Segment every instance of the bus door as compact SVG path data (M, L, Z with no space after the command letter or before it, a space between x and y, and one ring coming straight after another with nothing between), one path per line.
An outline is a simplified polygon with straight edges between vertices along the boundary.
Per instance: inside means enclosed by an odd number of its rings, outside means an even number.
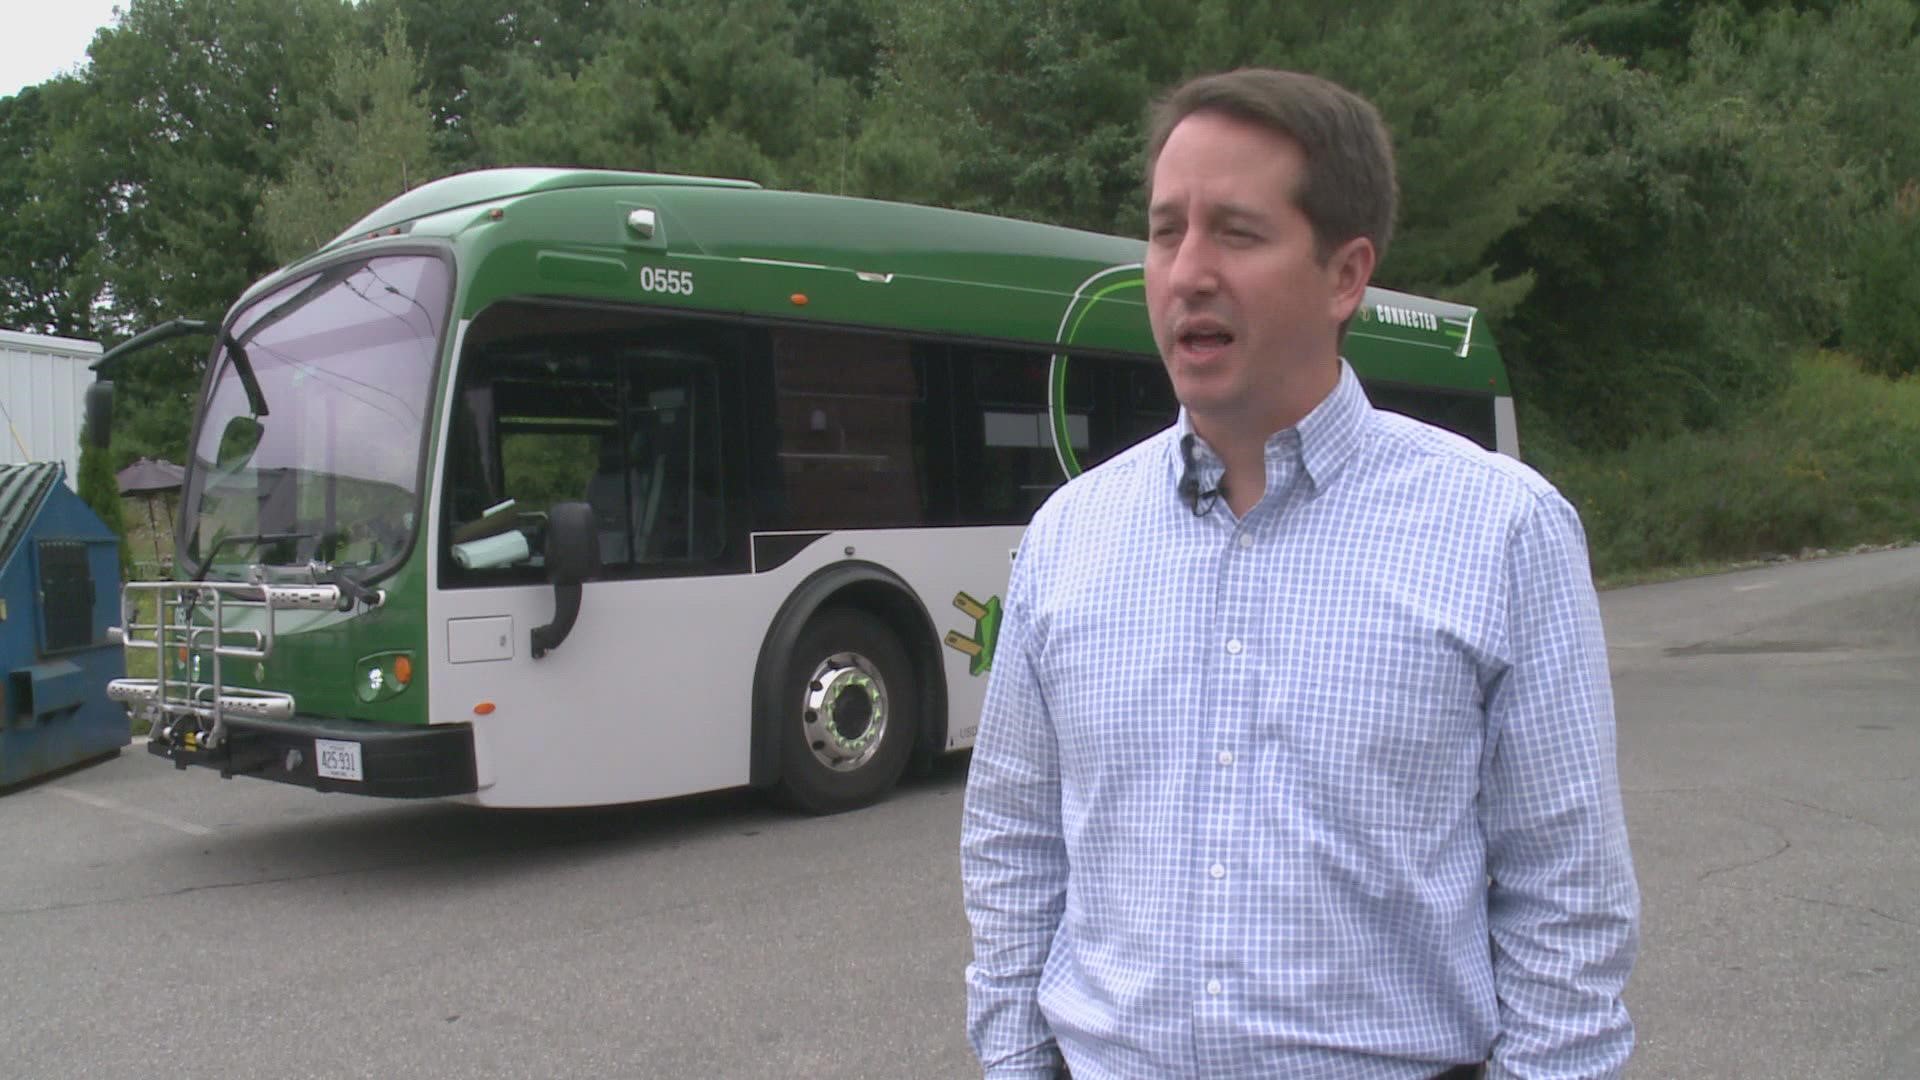
M742 476L744 443L739 390L748 332L738 327L639 313L515 303L488 310L468 330L456 379L443 470L442 542L430 622L437 661L430 685L434 720L473 723L481 802L496 805L585 805L643 800L746 783L751 674L766 620L750 601ZM552 621L556 598L544 568L545 522L552 506L584 501L592 510L603 572L584 585L578 620L560 647L535 660L529 646L532 629Z

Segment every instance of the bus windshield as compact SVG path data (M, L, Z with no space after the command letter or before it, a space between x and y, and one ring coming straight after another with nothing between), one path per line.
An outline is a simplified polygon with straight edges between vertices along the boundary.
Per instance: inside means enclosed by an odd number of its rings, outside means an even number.
M181 512L186 566L196 577L241 578L249 565L299 566L318 562L365 580L395 566L408 549L420 518L419 461L436 361L449 303L449 270L442 259L428 254L378 256L334 265L292 282L248 306L232 322L218 354L189 464Z

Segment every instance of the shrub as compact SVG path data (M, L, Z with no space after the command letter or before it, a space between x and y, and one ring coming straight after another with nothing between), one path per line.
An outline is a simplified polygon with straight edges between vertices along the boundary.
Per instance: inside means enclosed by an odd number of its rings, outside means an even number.
M1867 372L1847 357L1827 353L1794 363L1790 385L1775 401L1725 430L1638 441L1621 451L1591 455L1552 454L1552 463L1535 459L1582 513L1597 574L1605 576L1657 568L1908 539L1920 536L1920 379L1892 380Z

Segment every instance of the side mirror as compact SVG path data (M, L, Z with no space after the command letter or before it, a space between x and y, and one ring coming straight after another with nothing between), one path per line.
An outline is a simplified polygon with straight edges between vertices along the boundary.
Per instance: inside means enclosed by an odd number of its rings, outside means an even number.
M233 416L223 430L216 454L216 467L224 471L236 469L245 464L252 456L258 447L264 432L263 424L251 417Z
M545 561L555 592L555 616L550 624L534 628L531 635L532 656L537 660L561 644L571 632L579 611L583 582L597 576L601 568L597 531L591 506L584 502L563 502L550 507L546 535Z
M111 380L97 379L87 387L84 396L84 414L89 439L97 449L109 449L111 440L114 390Z

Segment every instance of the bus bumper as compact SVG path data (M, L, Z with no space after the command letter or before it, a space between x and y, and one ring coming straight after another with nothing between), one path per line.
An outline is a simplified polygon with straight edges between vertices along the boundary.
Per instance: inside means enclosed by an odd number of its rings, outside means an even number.
M289 721L227 720L225 741L217 748L208 749L189 738L168 742L156 737L148 742L149 753L172 760L178 769L194 765L217 769L223 777L248 776L324 791L394 798L427 798L470 794L477 790L472 728L467 723L429 726L376 724L366 722L298 716ZM322 775L319 743L328 745L328 775Z

